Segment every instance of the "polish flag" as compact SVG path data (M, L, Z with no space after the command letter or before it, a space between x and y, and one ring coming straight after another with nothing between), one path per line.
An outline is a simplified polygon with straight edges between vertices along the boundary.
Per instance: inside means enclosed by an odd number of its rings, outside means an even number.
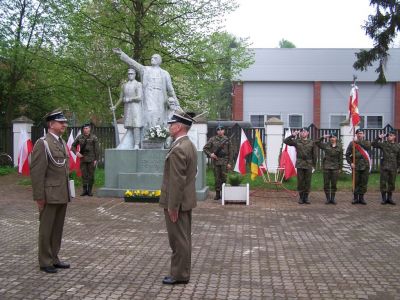
M285 179L288 179L292 177L297 175L297 172L295 167L296 163L296 148L293 146L291 146L284 144L283 147L280 160L280 168L284 168L284 175ZM286 138L291 135L290 131L290 127L286 132L285 137Z
M29 155L32 151L33 147L32 142L28 137L28 136L27 132L23 129L21 131L19 142L18 163L18 173L22 174L24 176L29 176L30 172L29 167L29 158L28 160Z
M75 163L75 170L78 177L81 177L82 173L81 175L80 162L80 158L76 156ZM79 137L77 136L81 135L81 130L79 130L76 137ZM77 148L77 152L80 152L80 145L78 145Z
M251 145L243 129L241 129L241 138L240 147L234 171L238 172L242 174L246 174L246 156L252 153L253 150Z
M352 87L350 94L349 103L349 117L351 120L351 121L353 127L358 125L360 122L360 117L358 107L358 98L359 100L358 93L358 88L357 86L353 84Z
M75 171L76 159L77 158L75 154L71 149L74 139L73 134L73 130L71 130L67 143L67 146L69 158L69 168L71 173L74 169Z

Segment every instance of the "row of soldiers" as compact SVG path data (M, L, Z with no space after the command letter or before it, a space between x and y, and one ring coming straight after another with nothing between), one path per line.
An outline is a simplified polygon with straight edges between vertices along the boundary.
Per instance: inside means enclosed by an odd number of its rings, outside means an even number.
M296 148L297 189L299 196L299 204L310 204L309 195L311 187L312 172L315 168L317 155L317 148L321 149L324 153L322 165L323 171L324 190L326 198L326 204L337 204L335 199L339 174L343 166L343 147L335 134L324 135L318 140L308 139L309 133L307 127L300 130L293 131L291 136L285 138L284 143ZM352 204L366 204L364 196L367 191L368 180L371 166L368 153L372 146L381 149L382 156L380 168L380 178L381 204L388 204L395 205L393 198L397 171L400 166L400 146L396 141L396 131L391 131L387 134L380 134L372 143L364 138L364 133L363 129L356 129L354 140L347 146L345 156L355 175L355 183ZM226 173L231 170L232 154L232 146L229 138L225 136L223 125L217 125L217 135L211 138L202 149L213 162L216 194L214 200L220 200L222 185L226 180Z

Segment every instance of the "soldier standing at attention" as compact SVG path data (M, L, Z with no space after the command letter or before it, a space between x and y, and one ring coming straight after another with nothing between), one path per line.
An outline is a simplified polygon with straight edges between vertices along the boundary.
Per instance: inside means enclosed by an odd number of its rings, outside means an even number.
M45 119L47 124L48 132L45 137L40 138L35 144L31 156L31 163L30 167L33 193L33 198L36 202L39 210L39 237L38 254L40 270L49 273L56 273L58 268L66 269L71 266L67 263L60 261L58 254L61 246L62 236L67 205L70 200L69 181L69 158L66 143L61 138L67 127L67 120L60 109L46 115Z
M382 197L381 205L389 204L396 205L392 198L392 194L395 188L395 184L396 180L397 170L400 164L400 145L396 141L396 131L391 131L387 134L381 134L372 142L372 146L381 149L382 156L380 168L380 189ZM387 137L387 141L382 141L384 137Z
M371 149L371 142L364 139L364 131L361 129L356 129L356 136L353 141L349 144L346 151L346 159L355 174L355 181L354 196L352 204L361 204L366 205L364 195L367 191L367 187L368 183L370 168L369 154L368 153ZM355 145L355 164L353 164L353 142Z
M342 146L338 141L337 137L334 133L329 135L325 135L315 142L318 147L324 151L323 168L324 191L326 196L326 204L336 204L335 199L335 194L337 190L337 182L340 170L341 170L343 162L343 150ZM329 142L324 144L323 140L329 138Z
M221 194L222 184L226 182L227 172L231 169L232 153L232 147L231 142L229 138L225 136L225 131L223 125L218 124L216 129L217 135L209 139L209 140L203 148L204 153L210 158L212 159L215 181L216 197L215 195L214 200L218 200L221 199Z
M94 183L95 168L97 164L99 157L99 144L98 139L95 135L91 133L91 123L87 123L82 126L82 134L77 137L73 143L71 149L80 159L80 167L82 175L82 179L83 189L81 196L93 196L92 192L92 188ZM81 146L79 152L77 150L77 145Z
M291 136L285 138L284 143L290 146L294 146L296 149L296 154L297 162L296 160L297 176L297 187L299 194L299 204L310 204L308 197L311 187L311 181L313 168L315 168L316 160L316 153L315 149L314 141L308 139L309 132L307 128L304 128L299 131L294 131ZM299 136L301 138L295 138Z

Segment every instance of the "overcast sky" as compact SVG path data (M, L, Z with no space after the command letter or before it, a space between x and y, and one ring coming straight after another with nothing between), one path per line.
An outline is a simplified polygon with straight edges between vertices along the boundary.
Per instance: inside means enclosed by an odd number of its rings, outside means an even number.
M288 0L284 1L274 0L236 0L240 7L226 19L226 30L236 36L250 38L251 48L276 48L282 38L290 41L295 44L297 48L369 48L373 46L371 39L365 35L365 31L361 27L367 19L369 14L374 13L373 7L369 7L369 0Z

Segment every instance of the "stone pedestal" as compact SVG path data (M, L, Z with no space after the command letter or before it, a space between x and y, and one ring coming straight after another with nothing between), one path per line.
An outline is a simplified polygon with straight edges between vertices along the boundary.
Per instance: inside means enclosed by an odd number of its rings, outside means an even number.
M155 149L151 150L127 150L105 149L105 186L97 191L98 197L124 197L124 194L127 189L136 189L159 190L161 187L163 174L164 162L168 150ZM198 159L198 173L196 179L196 192L198 200L205 200L209 189L206 185L206 158L202 151L197 151Z

